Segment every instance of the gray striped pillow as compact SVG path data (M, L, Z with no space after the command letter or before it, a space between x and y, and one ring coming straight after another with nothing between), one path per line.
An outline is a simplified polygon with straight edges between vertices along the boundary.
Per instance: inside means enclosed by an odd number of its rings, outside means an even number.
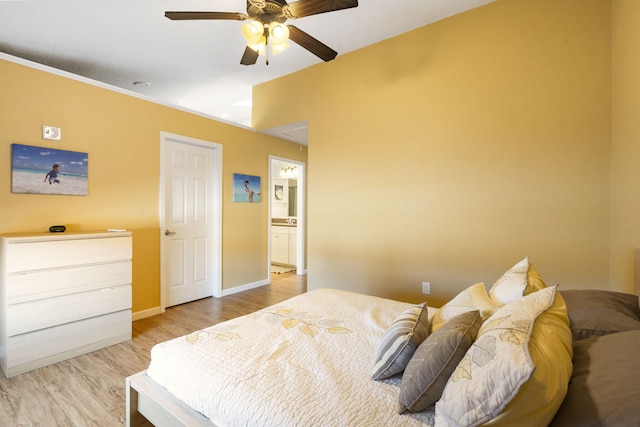
M406 310L399 315L385 332L377 350L372 378L376 380L386 379L396 374L403 372L410 360L417 347L426 339L429 334L429 325L427 305L426 302Z

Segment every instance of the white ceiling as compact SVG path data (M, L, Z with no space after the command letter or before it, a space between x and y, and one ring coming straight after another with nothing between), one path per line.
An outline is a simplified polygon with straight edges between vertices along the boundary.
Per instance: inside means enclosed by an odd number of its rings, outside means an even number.
M156 100L161 103L182 108L247 128L251 126L251 99L253 86L322 62L319 58L294 43L282 54L270 57L269 66L261 56L254 66L239 65L245 46L241 31L242 21L173 21L164 17L164 11L199 11L246 12L246 1L240 0L0 0L0 52L75 74ZM341 55L467 10L489 3L494 0L360 0L359 7L301 18L295 21L295 25L332 48ZM306 122L274 129L271 133L299 143L306 143ZM134 86L134 81L148 81L150 86Z

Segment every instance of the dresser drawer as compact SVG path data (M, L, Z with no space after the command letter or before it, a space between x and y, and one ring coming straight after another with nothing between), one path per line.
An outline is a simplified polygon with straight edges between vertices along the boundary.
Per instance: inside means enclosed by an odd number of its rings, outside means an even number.
M6 369L7 377L15 376L28 371L90 352L131 339L131 310L125 310L110 314L16 336L9 338L7 348Z
M8 305L8 318L12 320L7 326L8 336L12 336L64 324L113 312L131 308L131 285L124 285L115 287L38 300L19 304Z
M45 241L11 241L7 242L6 259L6 274L34 270L39 270L107 262L132 259L132 238L128 236L117 236L119 237L101 238L64 239Z
M38 299L42 299L128 284L131 284L132 268L131 260L118 262L76 267L70 267L53 270L40 270L31 272L13 273L6 278L7 287L6 291L8 304L10 305Z

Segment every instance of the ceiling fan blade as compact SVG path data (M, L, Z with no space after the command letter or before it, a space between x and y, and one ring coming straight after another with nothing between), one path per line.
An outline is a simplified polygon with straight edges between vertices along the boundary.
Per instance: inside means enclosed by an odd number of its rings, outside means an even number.
M285 13L287 17L293 19L328 12L357 7L359 2L356 0L300 0L296 2L291 3L284 7Z
M290 31L289 38L292 41L301 46L325 61L331 61L337 56L337 52L313 37L307 33L292 25L288 25L289 31Z
M164 16L172 20L246 20L248 16L242 13L226 12L197 12L175 11L167 11Z
M247 46L240 62L243 65L254 65L258 59L259 53L248 46Z

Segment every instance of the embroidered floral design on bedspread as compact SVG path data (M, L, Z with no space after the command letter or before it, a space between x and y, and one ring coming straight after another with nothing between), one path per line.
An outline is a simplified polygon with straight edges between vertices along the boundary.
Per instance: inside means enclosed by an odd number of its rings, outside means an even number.
M354 331L340 325L343 321L334 319L325 319L321 316L309 314L305 312L298 312L292 309L275 307L272 311L265 310L254 313L256 319L262 314L266 315L264 320L271 324L279 324L286 329L292 329L297 328L302 333L309 336L314 337L321 333L324 330L332 334L348 334Z
M343 321L302 312L287 308L274 307L270 310L261 310L245 316L242 318L257 320L259 319L271 325L279 325L287 330L296 328L303 334L313 337L317 336L323 331L333 334L349 334L354 331L340 325ZM236 324L219 324L212 327L188 334L184 338L189 344L194 345L199 341L209 339L213 339L219 341L229 341L243 339L241 335L233 331L242 325Z
M185 336L186 341L194 346L199 339L212 338L219 341L229 341L237 339L241 339L241 336L231 330L236 326L232 326L227 329L221 328L216 330L206 329L194 332L190 334Z

